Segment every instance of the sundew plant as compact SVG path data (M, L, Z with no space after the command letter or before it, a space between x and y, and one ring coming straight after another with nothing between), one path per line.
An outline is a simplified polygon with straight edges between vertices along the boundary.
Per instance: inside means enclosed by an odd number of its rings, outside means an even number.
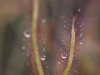
M100 75L100 0L0 0L0 30L0 75Z
M80 61L77 56L79 55L77 54L83 50L83 47L82 47L84 43L83 43L85 39L84 40L84 35L85 21L91 21L91 19L89 18L85 18L84 16L80 17L81 8L76 9L76 11L77 12L73 13L68 9L66 7L67 11L66 11L68 15L61 13L58 18L59 18L59 24L55 23L54 22L54 18L53 20L48 18L48 13L46 7L45 9L46 4L45 0L33 0L32 7L31 21L31 25L29 29L24 31L24 35L25 37L30 39L30 44L29 50L26 55L29 56L30 63L28 63L28 65L31 64L32 75L77 75L78 73L77 67L79 66L81 62ZM53 25L56 24L56 30L54 30ZM56 40L58 44L56 46L55 40ZM55 59L53 59L53 60L48 56L50 56ZM22 47L22 49L25 49L25 47ZM60 39L59 41L57 40ZM53 55L52 53L53 50Z

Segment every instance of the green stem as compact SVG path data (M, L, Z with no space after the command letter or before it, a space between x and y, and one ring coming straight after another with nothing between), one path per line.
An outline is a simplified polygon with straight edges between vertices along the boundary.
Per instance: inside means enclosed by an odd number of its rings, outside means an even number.
M75 45L75 31L74 26L76 17L74 17L72 23L71 38L71 41L70 52L68 64L63 74L64 75L68 75L69 72L72 65L73 58Z
M34 12L33 10L32 23L32 36L33 48L34 52L33 50L34 53L36 64L39 74L40 75L44 75L44 73L42 67L41 60L40 59L38 47L37 38L37 24L38 20L39 8L39 0L34 0L33 3L33 8Z

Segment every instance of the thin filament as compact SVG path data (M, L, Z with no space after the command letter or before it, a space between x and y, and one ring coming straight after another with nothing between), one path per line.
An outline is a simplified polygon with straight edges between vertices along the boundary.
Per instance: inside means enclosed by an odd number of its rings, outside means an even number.
M39 11L39 0L34 0L33 3L33 8L34 12L33 10L32 21L32 36L33 48L34 52L33 50L34 53L36 64L39 74L40 75L44 75L44 74L41 62L39 54L38 46L37 39L37 24Z
M71 36L71 40L70 53L69 57L68 64L63 74L64 75L68 75L69 72L72 64L74 51L75 45L75 31L74 26L76 17L74 17L72 23Z

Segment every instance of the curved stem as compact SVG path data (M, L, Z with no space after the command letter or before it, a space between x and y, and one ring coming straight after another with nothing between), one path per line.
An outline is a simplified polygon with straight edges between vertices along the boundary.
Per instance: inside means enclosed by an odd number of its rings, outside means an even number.
M32 36L33 48L34 52L33 50L34 53L36 64L39 74L40 75L44 75L44 73L42 67L41 60L40 59L38 47L37 38L37 24L38 20L39 8L39 0L34 0L33 3L34 1L33 6L33 8L34 12L33 10L32 21Z
M74 17L72 23L71 38L71 40L70 53L68 63L68 64L63 74L64 75L68 75L69 72L72 64L74 51L75 45L75 31L74 26L76 17Z

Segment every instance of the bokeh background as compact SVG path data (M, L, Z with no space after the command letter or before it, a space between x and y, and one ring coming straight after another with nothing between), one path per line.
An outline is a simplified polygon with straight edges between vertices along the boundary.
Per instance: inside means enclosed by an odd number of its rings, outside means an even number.
M48 60L47 59L48 65L49 67L50 65L50 74L53 75L54 75L57 70L56 66L57 68L56 62L59 62L57 61L62 59L57 56L61 53L60 52L56 50L58 50L61 44L62 35L60 33L59 27L62 27L62 24L59 18L60 15L62 14L69 17L69 12L74 15L76 14L78 9L82 10L78 14L80 19L82 17L88 18L92 18L92 21L85 20L84 34L83 38L85 38L84 44L81 47L83 50L79 52L77 56L79 61L80 61L80 65L75 69L79 72L71 75L100 75L100 58L99 60L100 54L100 28L99 30L100 26L100 17L100 1L98 0L41 0L40 6L41 4L41 8L40 10L48 12L46 15L40 12L39 15L45 16L48 20L48 25L45 26L46 31L45 32L46 35L45 36L47 39L47 44L42 46L45 47L46 47ZM27 58L26 53L27 52L22 49L23 46L27 47L30 43L30 40L24 41L23 43L23 41L25 37L23 33L23 32L31 26L31 21L33 0L0 0L0 75L35 75L33 74L33 70L31 67L28 63L30 58Z

